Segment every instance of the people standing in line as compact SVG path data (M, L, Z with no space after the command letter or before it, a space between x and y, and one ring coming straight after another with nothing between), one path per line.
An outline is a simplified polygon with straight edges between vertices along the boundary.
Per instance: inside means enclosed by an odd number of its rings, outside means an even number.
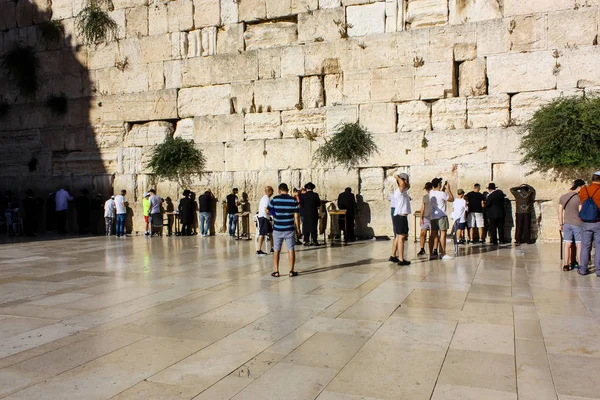
M319 210L321 203L319 195L315 192L314 193L315 186L312 182L308 182L305 186L306 192L301 198L304 215L303 229L304 243L305 246L318 246L318 228Z
M150 235L150 199L149 201L150 194L149 192L145 192L142 200L143 214L143 215L145 223L145 233L143 233L147 236Z
M300 227L299 210L298 202L294 198L288 194L289 190L287 184L281 183L278 188L279 194L271 199L268 206L268 212L274 219L273 231L274 267L274 271L271 276L276 277L280 277L279 268L280 255L284 240L288 251L288 258L290 266L289 277L299 276L295 269L294 230L299 234Z
M161 211L161 207L163 202L162 198L156 194L156 189L150 189L148 193L150 194L149 198L150 206L149 214L149 218L151 229L155 226L158 227L160 226L162 230L163 220Z
M171 236L173 233L173 229L175 218L173 214L175 210L174 205L171 198L167 197L165 200L166 204L166 210L168 223L167 226L168 231L167 232L167 236Z
M579 269L579 256L582 246L582 222L579 216L579 206L580 208L579 193L585 185L585 181L581 179L576 179L571 187L569 192L561 196L559 200L558 219L563 238L564 248L564 260L563 271L569 271L573 269Z
M130 207L129 202L126 201L124 204L125 204L126 209L125 230L125 234L130 236L133 232L134 222L134 212L132 208Z
M488 221L490 239L492 244L496 245L504 243L505 206L504 204L505 194L496 187L495 183L490 183L487 188L489 193L486 200L485 205L486 214Z
M579 192L580 208L579 216L582 221L582 241L578 273L586 276L589 272L588 267L593 243L595 248L594 265L596 269L596 275L600 278L600 217L598 209L600 208L600 170L593 174L591 184L582 188Z
M120 194L115 197L114 202L115 200L116 216L116 236L118 237L125 238L125 222L127 214L125 203L126 190L121 190Z
M407 266L411 264L411 262L405 259L404 253L405 241L407 240L409 231L408 216L411 212L410 199L408 195L408 189L410 188L409 177L405 172L398 175L394 174L398 187L395 191L397 193L393 196L394 202L394 214L393 219L394 229L397 233L393 241L392 248L392 255L390 258L390 262L395 262L401 266ZM396 254L400 255L397 257L394 255Z
M432 210L431 208L430 193L433 188L432 182L427 182L424 187L425 193L427 194L423 195L422 204L420 212L420 250L417 255L421 256L426 255L425 246L428 231L431 231L431 222L430 222ZM430 242L431 240L431 233L430 235Z
M238 219L237 214L239 213L239 209L238 188L233 188L232 192L226 198L227 209L228 219L228 228L229 226L228 232L230 237L234 237L236 233L238 223Z
M115 196L112 196L105 202L104 207L105 233L107 236L111 236L113 233L113 227L115 223L116 208L114 198L115 200Z
M510 191L515 198L516 204L516 225L515 240L516 244L525 243L531 244L533 242L531 234L531 228L532 216L536 194L535 188L527 184L523 184L519 186L511 188Z
M186 189L183 193L183 198L179 202L178 208L181 227L181 236L190 236L192 232L193 203L189 197L191 192Z
M61 188L55 195L55 201L56 219L57 231L61 234L67 234L68 205L68 201L73 201L73 197L69 193L67 189Z
M190 192L190 199L192 202L192 235L196 235L198 234L199 222L198 214L199 208L195 192Z
M269 204L274 193L274 189L270 186L266 186L265 189L264 194L259 203L258 210L258 248L256 252L257 256L263 256L268 253L262 251L263 244L266 236L269 238L271 245L273 245L273 237L272 233L273 231L268 211Z
M209 236L209 232L211 223L212 216L211 214L213 197L211 192L208 190L198 197L199 218L200 228L200 232L203 237Z
M465 193L463 189L457 189L457 197L453 203L453 211L451 216L453 220L453 224L456 224L455 229L456 229L455 236L456 241L460 244L465 244L464 236L464 232L466 227L467 204L464 198Z
M91 207L89 197L89 190L85 188L80 190L80 194L75 200L75 204L77 216L77 222L80 235L89 233L90 220L91 212Z
M439 255L442 260L449 260L453 257L446 255L446 241L447 231L450 227L446 209L447 207L447 202L453 202L454 199L449 182L446 181L442 186L442 178L436 178L432 180L433 188L430 193L430 200L432 209L431 220L431 231L429 247L430 249L430 258L437 258L438 254L438 247L440 250Z
M478 228L478 241L480 244L484 244L484 225L485 225L483 212L485 205L485 196L480 192L481 188L480 184L476 183L473 188L473 191L466 194L465 199L467 203L468 210L467 219L467 225L470 232L470 238L473 244L476 244L475 237L475 229Z
M341 217L340 226L343 230L347 227L347 231L348 232L344 231L344 237L346 242L351 241L351 242L356 240L355 233L355 220L357 212L357 204L356 199L350 187L347 187L343 192L339 194L338 199L338 210L346 210L346 215Z
M103 213L103 209L102 194L96 194L90 202L91 211L90 218L90 232L95 235L99 234L102 230L101 226Z
M34 193L31 189L27 189L25 193L26 197L22 202L23 216L23 221L24 235L27 237L36 237L36 227L38 223L38 203L34 197Z

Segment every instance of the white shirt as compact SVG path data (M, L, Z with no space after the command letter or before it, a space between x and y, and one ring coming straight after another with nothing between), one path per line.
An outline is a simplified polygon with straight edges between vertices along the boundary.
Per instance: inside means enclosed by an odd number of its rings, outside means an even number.
M449 198L448 194L444 192L436 190L432 190L430 193L430 197L432 210L431 219L434 220L439 219L447 215L446 210L446 205Z
M116 208L116 213L119 214L126 214L127 212L126 208L124 204L125 203L125 199L123 195L117 195L114 200Z
M161 210L162 198L156 195L151 195L149 200L150 202L150 214L157 214L161 212Z
M104 217L113 218L114 218L116 208L115 207L115 203L114 199L111 198L106 201L104 205Z
M66 190L62 189L55 194L55 197L56 211L64 211L68 209L68 201L72 201L74 199L73 198Z
M269 205L270 201L270 199L268 195L264 195L261 199L259 203L258 210L258 217L264 218L268 218L270 216L266 213L266 209Z
M392 209L395 208L395 204L396 204L400 195L400 193L399 189L395 189L388 197L388 199L390 202L390 206Z
M404 215L403 216L411 214L410 198L408 195L408 190L400 191L400 189L396 189L394 192L392 205L394 209L394 216L400 215Z
M465 218L466 216L467 207L466 200L460 198L456 198L453 203L453 210L452 215L451 215L453 220L462 223L466 222Z

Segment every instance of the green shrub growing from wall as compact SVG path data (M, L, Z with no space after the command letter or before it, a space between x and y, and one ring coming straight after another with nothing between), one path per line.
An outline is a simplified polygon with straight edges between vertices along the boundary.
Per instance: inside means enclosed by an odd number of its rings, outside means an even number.
M359 164L367 162L372 155L378 153L378 148L373 139L372 135L358 123L345 123L337 126L334 133L330 139L325 139L325 143L318 148L314 156L315 162L323 164L330 164L336 166L342 166L349 170L358 167Z
M162 179L177 182L183 186L189 186L191 179L195 176L200 176L205 168L206 160L202 151L195 146L193 140L186 140L180 137L175 138L168 136L163 143L154 146L148 166L154 179Z
M80 11L76 19L76 26L79 33L87 43L96 43L112 39L117 36L118 26L117 24L104 9L100 6L99 2L92 0L89 4Z

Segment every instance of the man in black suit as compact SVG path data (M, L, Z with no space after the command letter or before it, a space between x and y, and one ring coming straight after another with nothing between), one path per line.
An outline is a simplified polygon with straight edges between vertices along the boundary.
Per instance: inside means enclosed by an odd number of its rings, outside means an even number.
M181 236L187 236L191 235L192 231L194 204L190 197L191 192L186 189L183 193L183 198L179 202L178 208L180 221L181 225Z
M304 245L307 246L311 245L318 246L318 221L319 217L318 215L321 202L319 195L314 192L315 186L311 181L305 185L306 193L301 198L301 206L304 211L303 234L305 240Z
M487 188L489 193L485 204L486 216L488 220L490 237L493 245L497 245L500 243L504 243L504 229L505 211L504 200L506 196L502 191L497 189L495 183L490 183Z
M346 242L355 240L355 220L357 205L355 197L350 188L348 186L343 193L339 194L338 199L338 210L346 210L345 218L347 227L347 232L344 232L344 238ZM344 230L344 219L340 217L340 229Z

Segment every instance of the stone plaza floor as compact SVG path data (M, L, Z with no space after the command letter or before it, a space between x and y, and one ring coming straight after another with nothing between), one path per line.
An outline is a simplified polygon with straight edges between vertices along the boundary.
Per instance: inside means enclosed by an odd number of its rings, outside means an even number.
M561 271L558 244L543 244L494 250L479 246L451 261L415 261L407 268L388 263L391 241L358 242L346 247L299 248L297 278L287 278L287 260L282 260L282 278L271 278L271 257L256 258L253 242L199 237L146 238L139 236L121 240L114 238L74 238L0 245L0 397L11 399L254 399L297 400L454 399L477 400L545 399L576 400L600 398L600 278ZM410 255L417 252L411 242Z

